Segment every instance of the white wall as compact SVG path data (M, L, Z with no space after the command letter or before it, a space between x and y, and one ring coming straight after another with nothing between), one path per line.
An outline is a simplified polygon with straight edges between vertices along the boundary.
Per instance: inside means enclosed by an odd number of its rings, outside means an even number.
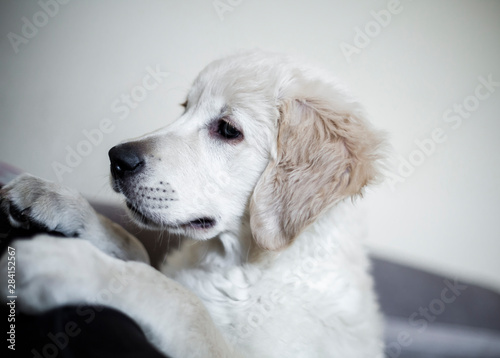
M492 93L479 92L480 100L472 99L481 76L500 83L500 1L401 1L385 27L374 25L372 12L392 8L387 1L275 0L214 0L68 1L34 34L23 28L23 17L42 24L45 19L38 1L3 0L0 6L0 104L1 108L0 159L51 180L58 180L52 166L55 161L65 165L67 147L74 149L85 139L84 130L95 130L106 117L112 128L72 172L62 175L63 183L76 188L92 199L118 200L109 188L107 150L120 141L154 129L175 119L182 112L179 106L191 82L199 70L211 60L239 49L255 47L300 55L331 70L357 93L377 126L388 131L396 154L395 173L406 175L404 182L379 187L368 194L363 204L369 224L369 245L373 252L385 257L482 283L500 290L500 191L497 186L499 181L500 88L496 83ZM110 107L122 94L130 94L147 74L147 67L157 68L169 73L157 88L146 93L146 98L122 120ZM465 100L472 112L455 128L442 118ZM429 140L436 127L442 131L431 154L419 157L415 140ZM341 49L354 44L357 29L370 32L371 38L348 57ZM401 157L418 164L411 174L399 171L397 162ZM234 4L220 18L213 5ZM13 47L9 33L30 37Z

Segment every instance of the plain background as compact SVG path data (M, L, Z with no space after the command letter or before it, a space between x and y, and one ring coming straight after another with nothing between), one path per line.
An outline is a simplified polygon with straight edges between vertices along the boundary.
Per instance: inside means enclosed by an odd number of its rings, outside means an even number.
M273 1L255 0L143 0L73 1L43 10L52 0L33 1L5 0L0 3L0 116L0 160L50 180L58 180L53 168L55 162L66 165L67 150L87 149L89 153L71 171L62 175L62 182L80 191L92 200L117 202L121 199L109 189L107 150L117 143L167 124L179 116L185 95L196 74L210 61L240 49L256 48L298 55L331 71L359 97L376 126L388 132L394 150L392 171L402 178L401 182L379 186L369 191L360 206L367 222L367 245L373 254L500 290L500 195L499 184L500 88L498 84L478 99L475 94L481 77L500 82L500 1L401 1L389 19L384 14L395 7L388 1L277 0ZM157 88L143 93L139 88L150 67L169 73ZM111 107L124 96L133 94L142 100L122 119ZM102 121L109 121L113 129L89 148L84 146L85 133L97 129ZM450 122L446 122L458 104L471 110ZM11 43L12 34L26 38L17 47ZM441 131L439 143L428 143L436 129ZM415 163L413 171L400 166L403 160ZM26 21L40 25L30 33ZM348 55L345 49L356 44L358 48ZM385 19L384 26L377 25L375 17ZM427 143L425 154L416 143ZM52 12L44 16L40 11Z

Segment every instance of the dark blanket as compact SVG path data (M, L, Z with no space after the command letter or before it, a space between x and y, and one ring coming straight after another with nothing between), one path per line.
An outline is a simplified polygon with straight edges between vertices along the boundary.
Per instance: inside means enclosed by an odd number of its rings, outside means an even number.
M109 308L85 306L66 306L35 317L17 313L15 324L15 351L9 348L13 343L3 340L1 357L43 358L52 357L65 358L139 358L168 358L147 342L144 334L137 324L124 314ZM8 317L9 313L8 307L4 307L2 317ZM9 326L3 331L9 333Z

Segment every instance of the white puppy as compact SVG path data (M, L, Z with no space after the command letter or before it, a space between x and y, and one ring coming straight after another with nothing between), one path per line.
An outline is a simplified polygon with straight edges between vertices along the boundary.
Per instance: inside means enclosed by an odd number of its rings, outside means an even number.
M380 159L381 137L365 120L359 104L326 73L278 55L250 52L235 55L212 63L200 73L188 95L184 114L171 125L110 150L113 189L123 194L133 217L143 225L186 237L183 247L166 258L161 273L145 263L148 259L141 245L122 230L99 216L76 193L30 176L22 176L4 188L2 207L15 227L34 222L77 239L72 240L41 236L31 241L18 241L13 244L18 260L17 293L21 307L28 312L40 312L63 304L96 303L114 307L131 316L143 329L150 341L162 351L174 357L307 357L382 358L381 322L365 255L355 222L351 220L352 198L377 177L376 162ZM0 267L4 271L7 266L5 256ZM118 281L125 286L117 290Z

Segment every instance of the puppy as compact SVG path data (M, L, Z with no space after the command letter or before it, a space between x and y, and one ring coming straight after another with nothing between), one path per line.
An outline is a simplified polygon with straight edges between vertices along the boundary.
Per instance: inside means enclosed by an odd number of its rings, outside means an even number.
M158 271L149 266L147 255L141 244L122 229L101 217L75 192L31 176L19 177L3 189L2 207L14 227L36 222L47 228L77 238L70 240L41 235L34 240L13 243L21 266L16 274L20 307L27 312L40 312L64 304L97 303L119 309L134 319L143 329L151 343L172 357L371 357L382 357L381 321L368 265L356 222L352 220L352 198L360 195L364 187L377 179L383 138L366 120L359 104L326 73L284 56L255 51L234 55L211 63L197 77L184 104L185 110L180 118L167 127L112 148L109 152L113 189L123 195L131 215L141 225L184 237L182 248L171 253ZM128 283L125 289L116 294L102 295L117 279ZM1 264L2 271L7 267L5 256Z

